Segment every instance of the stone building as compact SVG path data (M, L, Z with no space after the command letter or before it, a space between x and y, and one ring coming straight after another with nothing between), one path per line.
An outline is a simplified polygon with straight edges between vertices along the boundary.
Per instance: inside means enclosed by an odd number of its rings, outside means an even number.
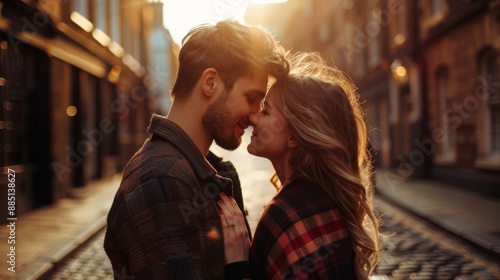
M433 151L433 165L431 176L437 179L492 194L500 195L500 77L499 73L500 57L500 1L429 1L429 3L419 2L420 17L419 24L420 57L425 64L425 89L427 105L429 146Z
M71 194L73 189L84 186L93 180L103 179L119 173L146 137L146 128L152 111L158 109L151 88L151 77L149 56L158 50L151 51L151 35L155 25L147 20L153 6L158 4L140 0L1 0L0 5L0 133L1 144L0 155L1 178L4 183L10 170L16 171L16 210L18 215L31 209L52 203ZM174 66L171 41L165 40L164 61ZM6 188L1 188L0 199L6 201ZM173 77L162 77L167 81Z

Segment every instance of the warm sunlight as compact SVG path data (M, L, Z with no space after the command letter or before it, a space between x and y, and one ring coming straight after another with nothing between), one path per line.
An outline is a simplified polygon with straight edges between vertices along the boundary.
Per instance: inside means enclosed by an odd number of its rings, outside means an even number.
M250 3L253 4L267 4L284 3L288 1L289 0L251 0Z
M220 20L228 18L233 18L244 23L244 17L248 4L270 4L287 2L287 0L216 0L212 1L202 0L164 0L164 25L169 31L174 41L180 46L182 39L191 28L197 25L205 23L214 23Z

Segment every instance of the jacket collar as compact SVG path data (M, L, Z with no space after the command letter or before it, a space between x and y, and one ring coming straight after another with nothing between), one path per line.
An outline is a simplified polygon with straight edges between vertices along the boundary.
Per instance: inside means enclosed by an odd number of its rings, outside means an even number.
M182 128L172 121L163 116L153 114L147 132L159 137L175 146L188 160L199 178L205 180L215 175L216 171L210 166L205 157L199 150L190 137L186 134Z

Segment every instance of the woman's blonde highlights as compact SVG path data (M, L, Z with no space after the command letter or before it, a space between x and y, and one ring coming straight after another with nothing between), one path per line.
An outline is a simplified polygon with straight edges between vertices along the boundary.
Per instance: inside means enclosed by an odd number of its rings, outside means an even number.
M378 220L374 213L372 201L373 193L371 158L367 147L368 141L363 109L361 108L355 86L345 74L334 67L329 67L317 53L300 53L292 57L290 74L286 77L278 80L273 86L275 105L280 108L291 131L300 144L290 161L300 174L318 183L341 209L345 223L353 241L355 253L355 271L358 279L368 279L379 259ZM304 102L305 97L308 101Z

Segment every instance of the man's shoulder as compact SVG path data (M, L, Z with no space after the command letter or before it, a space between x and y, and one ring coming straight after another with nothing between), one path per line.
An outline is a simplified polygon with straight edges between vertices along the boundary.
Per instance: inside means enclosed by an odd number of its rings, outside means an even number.
M108 215L108 219L112 219L119 212L123 210L127 212L129 201L145 201L145 197L155 200L159 199L165 202L168 200L176 201L175 194L181 194L184 192L178 189L179 187L193 185L197 184L197 179L192 167L187 159L173 146L161 142L149 143L147 141L143 146L130 160L123 173L123 177L114 199L113 204Z
M144 186L149 186L153 181L160 184L162 188L170 188L171 186L184 185L192 185L196 184L197 180L194 170L185 156L172 145L170 145L166 142L154 142L146 141L142 148L132 157L125 168L120 186L115 196L114 204L121 204L125 197L137 191L141 192Z
M195 176L193 169L189 161L180 150L170 143L166 141L150 141L148 140L138 152L131 158L124 171L123 182L130 176L133 176L141 181L148 180L151 178L162 177L178 177L181 179L187 176L194 178Z

